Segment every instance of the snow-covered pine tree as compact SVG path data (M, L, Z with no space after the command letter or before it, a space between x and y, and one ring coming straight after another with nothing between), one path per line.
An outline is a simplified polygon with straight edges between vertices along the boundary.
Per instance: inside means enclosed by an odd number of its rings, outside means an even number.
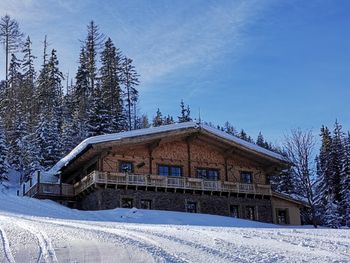
M237 136L237 132L233 125L229 122L227 120L224 124L224 128L223 126L225 132L232 135Z
M38 163L45 169L49 168L61 158L61 138L62 116L62 98L63 94L62 89L62 82L63 76L58 67L59 63L56 54L56 50L53 49L47 64L43 65L42 69L39 75L38 82L37 95L39 106L39 120L36 126L34 138L35 143L38 150Z
M342 224L347 226L350 227L350 133L348 132L347 136L344 140L344 152L342 160L341 182L342 188L341 192L342 196L341 207L342 217L343 219Z
M149 121L147 115L143 114L144 115L140 115L142 116L138 118L136 124L136 129L138 129L149 128L150 126Z
M88 75L89 87L88 91L88 95L90 98L93 94L95 88L97 76L97 68L98 54L102 47L105 38L104 35L99 32L99 28L95 23L94 21L90 21L90 22L87 27L87 36L84 45L85 50L86 54L86 68Z
M74 121L74 98L72 93L73 91L73 85L72 83L69 87L68 83L66 89L66 94L64 95L63 102L63 115L62 134L61 139L62 151L62 155L65 155L69 153L80 141L79 134L79 130L75 122Z
M115 47L111 39L109 37L108 40L105 42L104 49L101 54L101 63L102 65L100 69L101 97L101 108L102 112L101 121L104 122L103 127L102 133L110 133L119 132L125 129L125 117L123 114L123 101L121 91L120 82L120 73L119 71L121 67L121 52L117 49Z
M332 166L331 185L332 191L334 195L335 200L339 203L341 202L341 178L342 164L343 154L344 156L343 141L344 135L342 131L342 126L336 121L334 126L332 143L331 147L332 155Z
M72 92L74 109L73 116L73 122L77 127L79 132L78 137L79 137L78 141L81 141L87 138L87 133L88 111L90 107L92 99L89 88L89 74L87 68L87 62L86 53L83 47L80 52L79 64L75 79L75 84Z
M35 87L34 82L35 84L36 73L34 67L34 59L36 58L32 53L32 43L29 36L28 36L24 44L22 51L23 56L22 69L23 80L22 81L21 95L20 98L22 106L23 113L28 124L29 132L33 132L34 127L36 118L35 117L35 108L33 107L34 93Z
M317 212L318 217L321 224L325 224L325 220L324 216L326 212L326 208L329 207L328 202L333 194L331 186L332 170L332 137L328 127L322 126L321 131L321 146L319 154L316 158L316 181L314 186L315 188L315 201Z
M5 135L4 125L3 124L1 116L0 119L0 184L5 181L8 180L8 175L9 167L7 159L8 148L7 147Z
M168 115L164 117L163 123L164 125L171 124L175 123L173 117L168 114Z
M88 110L88 119L86 127L87 129L87 136L89 137L93 136L102 135L106 129L105 125L109 125L102 119L105 117L105 110L101 103L101 93L100 89L98 85L96 85L93 96L92 97L92 101L90 106Z
M134 125L133 124L133 118L135 122L136 117L136 110L134 107L136 104L138 100L138 92L136 88L139 84L138 75L135 68L133 64L133 60L129 58L125 57L123 58L122 67L122 75L121 80L124 86L125 99L126 103L126 109L127 113L128 125L129 130L131 130L136 126Z
M180 105L181 112L179 113L181 114L178 118L179 123L183 122L187 122L192 120L190 116L190 108L188 104L186 108L183 100L181 100Z
M162 114L159 108L158 107L156 114L157 115L153 118L152 125L153 127L157 127L163 125L164 123L163 124L163 119Z
M18 22L10 17L10 16L6 14L5 16L1 17L0 22L0 43L4 45L5 51L5 83L6 87L8 87L9 67L8 63L9 61L9 56L14 53L18 50L22 43L23 34L20 31Z

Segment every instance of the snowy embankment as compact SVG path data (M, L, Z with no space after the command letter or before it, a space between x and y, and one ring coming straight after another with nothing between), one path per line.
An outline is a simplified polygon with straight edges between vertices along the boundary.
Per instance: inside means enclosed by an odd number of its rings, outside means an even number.
M59 205L51 201L43 201L15 196L14 194L0 191L0 262L184 262L350 262L350 230L344 230L292 228L283 228L273 225L217 216L172 212L139 210L133 209L117 209L105 211L77 211Z

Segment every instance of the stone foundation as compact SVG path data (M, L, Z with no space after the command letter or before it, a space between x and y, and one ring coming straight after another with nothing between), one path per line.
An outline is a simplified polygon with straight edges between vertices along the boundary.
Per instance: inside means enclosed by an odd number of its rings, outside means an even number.
M197 207L197 212L201 213L228 216L230 216L230 206L238 206L239 218L247 218L246 207L254 207L255 220L271 223L273 222L271 200L230 196L204 195L200 194L184 193L160 192L125 189L95 189L93 192L80 198L77 203L77 208L84 210L96 210L111 209L119 207L122 207L122 201L126 199L132 199L132 207L141 208L141 200L151 200L151 209L158 210L163 210L187 212L186 204L190 202L195 202Z

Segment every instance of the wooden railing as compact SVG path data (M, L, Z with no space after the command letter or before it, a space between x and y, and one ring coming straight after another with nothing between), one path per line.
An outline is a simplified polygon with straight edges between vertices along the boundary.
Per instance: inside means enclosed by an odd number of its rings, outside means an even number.
M75 195L74 188L73 186L69 184L65 184L49 183L44 182L40 183L35 182L29 189L25 189L24 195L27 196L31 197L38 196L59 196L72 197Z
M142 175L119 173L115 173L94 171L86 176L80 181L74 184L74 191L76 195L80 193L94 184L115 185L146 186L179 189L187 189L207 191L215 191L239 193L256 194L271 195L271 189L270 185L250 184L246 184L231 182L212 181L199 178L177 177L153 175Z

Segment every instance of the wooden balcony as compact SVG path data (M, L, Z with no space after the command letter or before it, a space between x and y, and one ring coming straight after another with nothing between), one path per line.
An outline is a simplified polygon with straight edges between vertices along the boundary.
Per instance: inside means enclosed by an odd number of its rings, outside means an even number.
M199 191L219 192L243 194L271 195L271 189L270 185L252 184L246 184L231 182L212 181L199 178L179 177L152 175L142 175L119 173L112 173L106 172L94 171L86 176L80 181L74 184L74 193L77 195L94 185L102 185L106 187L111 186L116 186L114 187L123 186L128 187L128 186L149 188L176 189Z
M49 183L47 182L35 182L35 183L28 188L29 189L23 188L23 195L26 196L40 198L47 198L52 197L50 198L58 199L61 197L67 197L65 198L74 197L75 195L74 188L72 185L68 184Z

